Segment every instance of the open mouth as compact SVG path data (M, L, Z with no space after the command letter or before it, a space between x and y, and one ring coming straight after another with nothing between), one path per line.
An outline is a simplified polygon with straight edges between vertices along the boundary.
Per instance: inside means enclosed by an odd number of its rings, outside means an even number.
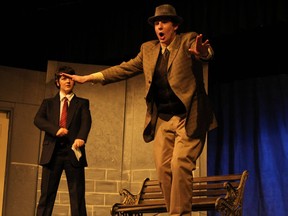
M158 36L159 40L164 40L165 38L165 34L162 32L160 32L159 34L159 38Z

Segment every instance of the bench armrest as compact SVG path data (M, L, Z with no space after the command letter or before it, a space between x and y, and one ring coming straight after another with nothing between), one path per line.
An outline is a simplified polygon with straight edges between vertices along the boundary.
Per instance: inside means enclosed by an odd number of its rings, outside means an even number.
M132 194L129 190L125 189L121 189L119 193L122 197L123 196L122 206L123 205L132 205L137 204L139 199L139 195Z
M244 194L244 190L247 178L248 178L248 171L245 170L242 174L239 186L235 189L229 182L225 182L224 184L224 188L226 188L227 192L225 197L218 197L215 203L215 209L220 212L224 215L233 215L238 216L242 215L243 198Z

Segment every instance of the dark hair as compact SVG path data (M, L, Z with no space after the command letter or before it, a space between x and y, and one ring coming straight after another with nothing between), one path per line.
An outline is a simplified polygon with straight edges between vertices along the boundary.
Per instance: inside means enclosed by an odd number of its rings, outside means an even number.
M58 83L61 76L61 73L66 73L71 75L75 75L76 74L75 70L71 67L67 66L60 66L57 71L56 73L55 71L55 84L57 88L59 88Z

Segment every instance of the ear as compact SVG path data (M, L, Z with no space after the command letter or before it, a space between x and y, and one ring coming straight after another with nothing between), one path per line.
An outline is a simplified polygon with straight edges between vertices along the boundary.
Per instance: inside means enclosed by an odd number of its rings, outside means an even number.
M56 84L59 88L60 86L58 79L57 81L56 79Z

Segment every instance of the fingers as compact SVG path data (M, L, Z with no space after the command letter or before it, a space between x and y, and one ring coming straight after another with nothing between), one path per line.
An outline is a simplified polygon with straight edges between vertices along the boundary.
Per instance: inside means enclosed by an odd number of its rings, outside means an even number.
M65 128L61 128L57 131L56 136L61 137L62 137L68 134L68 130Z
M78 148L84 145L85 144L84 140L80 139L75 139L74 143L73 144L74 147L77 148Z
M203 44L203 46L210 46L209 40L207 39Z

